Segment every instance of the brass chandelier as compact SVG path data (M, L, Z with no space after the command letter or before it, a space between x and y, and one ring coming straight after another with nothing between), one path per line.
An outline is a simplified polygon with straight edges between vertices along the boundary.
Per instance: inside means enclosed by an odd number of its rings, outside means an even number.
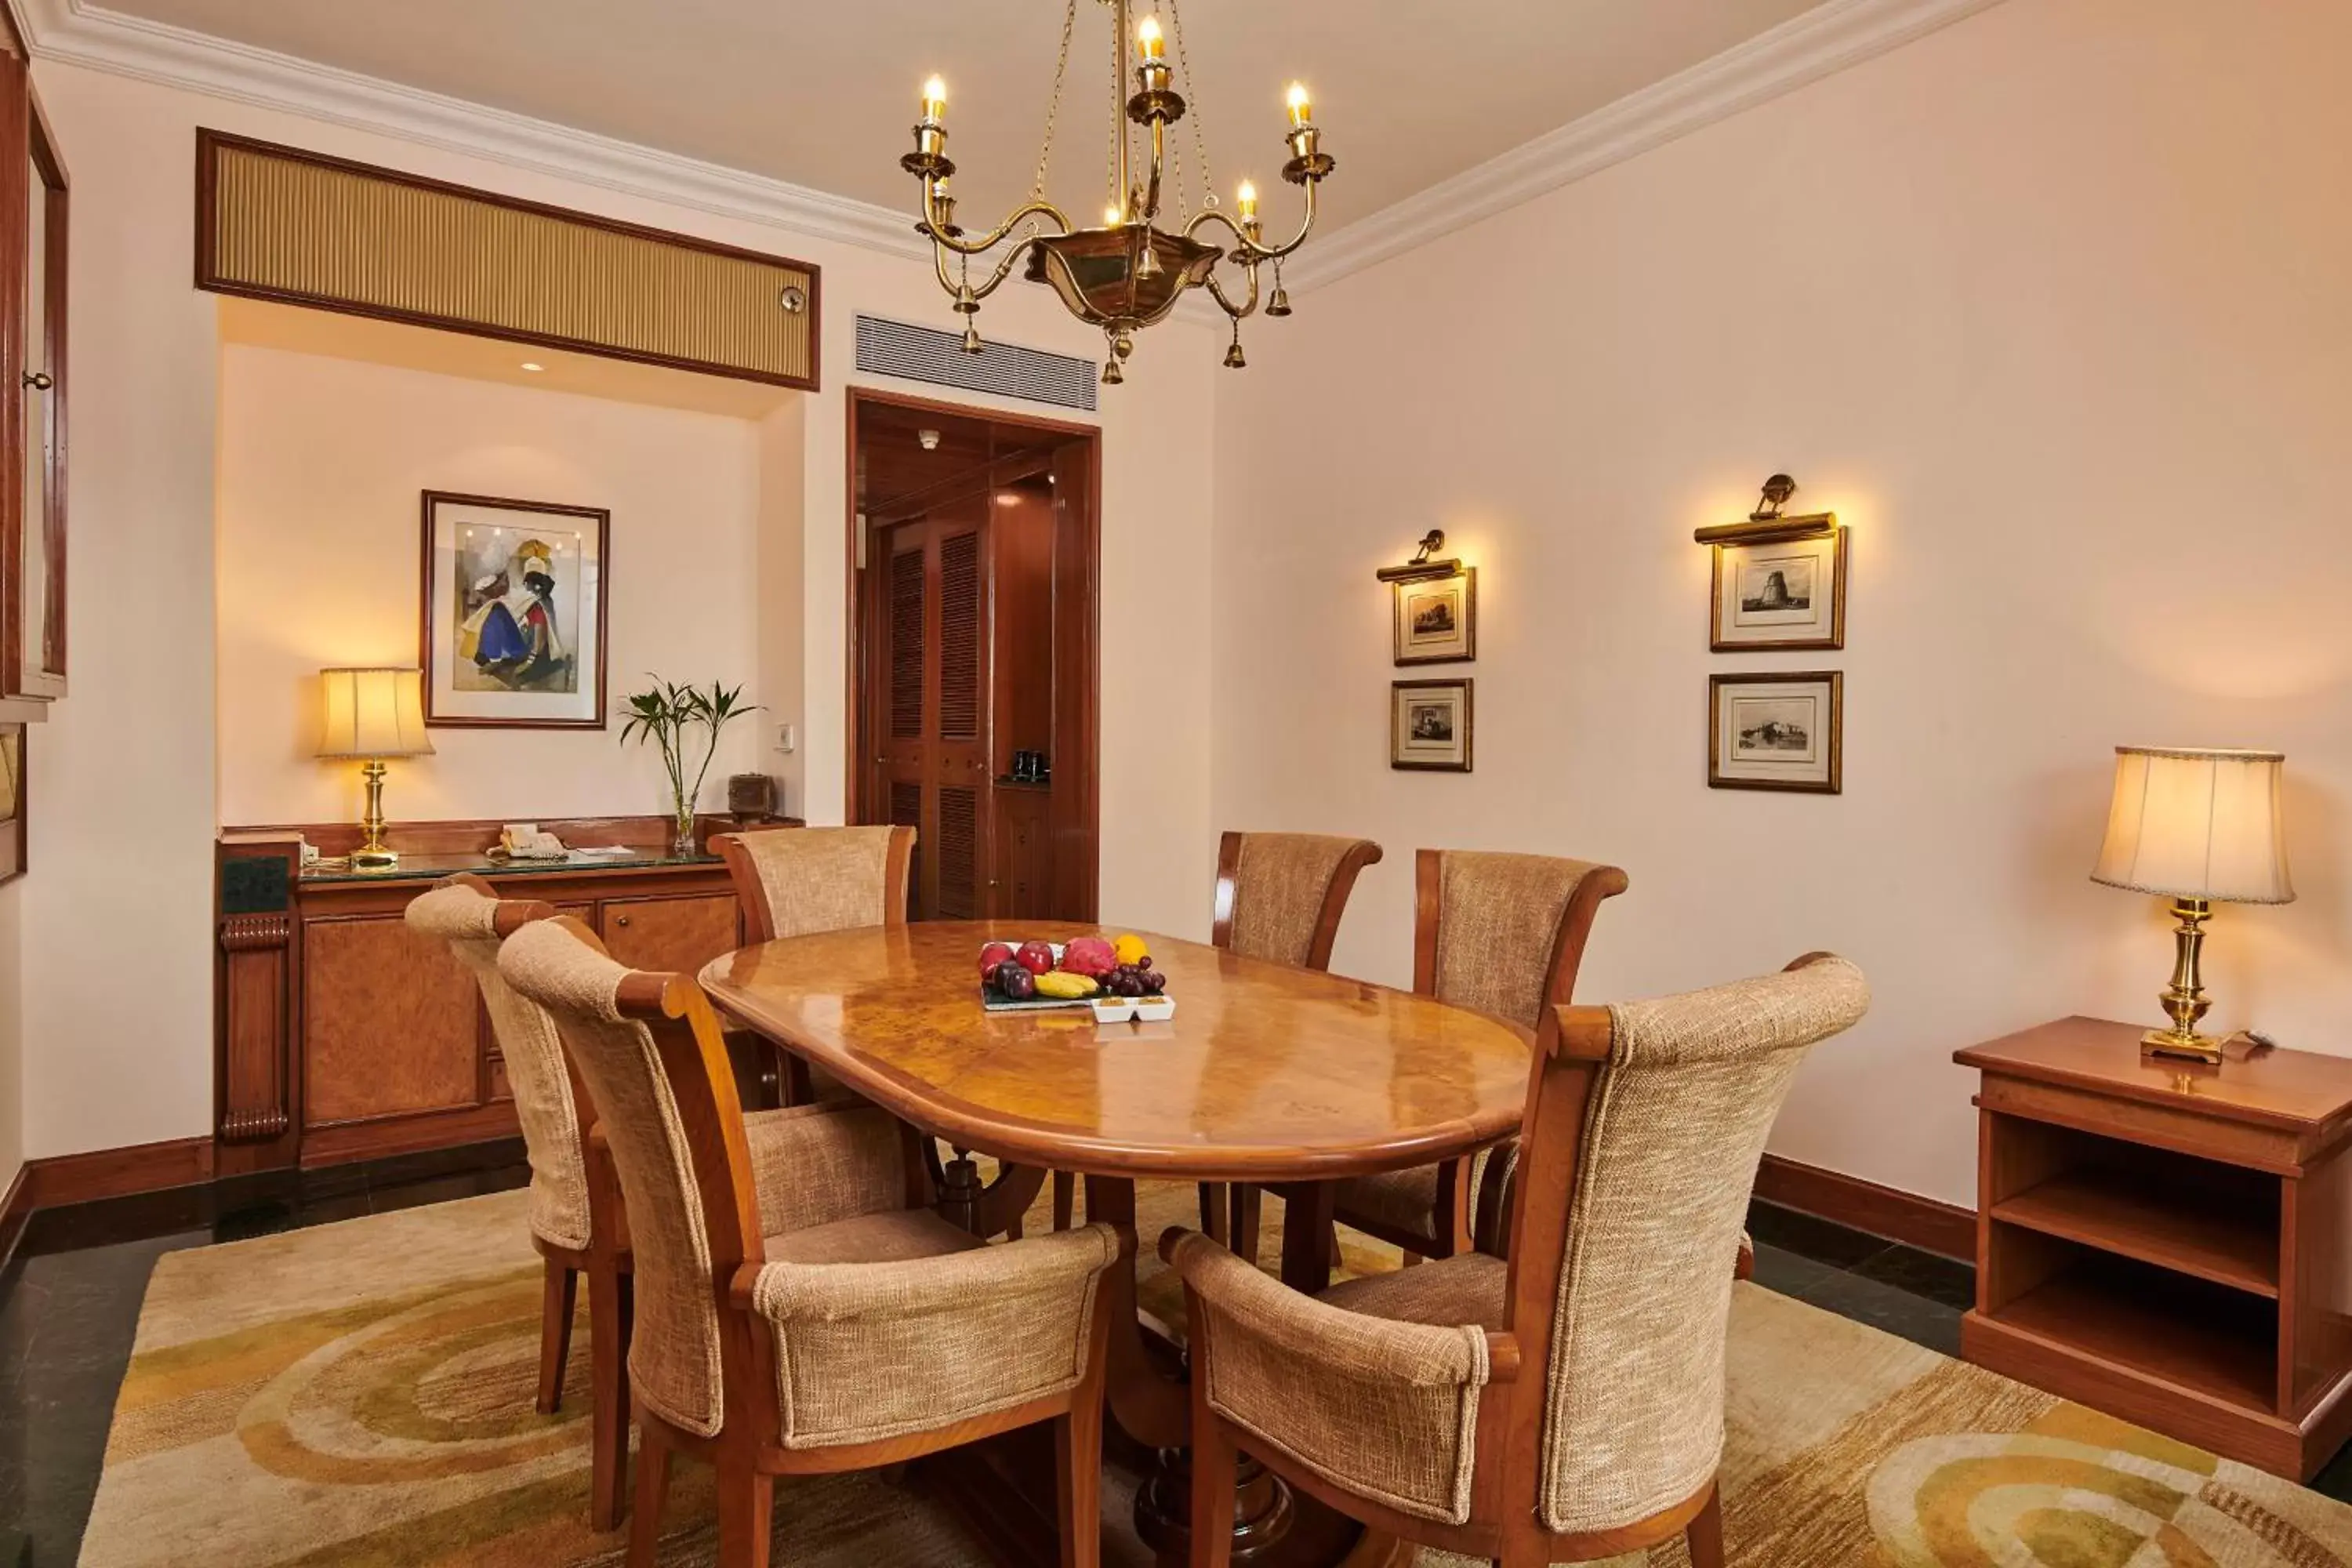
M1190 289L1203 288L1234 323L1226 366L1244 366L1238 326L1260 307L1259 268L1271 265L1273 286L1264 309L1273 318L1292 313L1281 279L1281 262L1302 245L1315 222L1318 187L1336 165L1321 149L1307 89L1296 81L1288 86L1286 180L1304 188L1304 218L1287 242L1266 244L1255 188L1245 180L1237 188L1234 217L1223 211L1212 184L1199 113L1192 115L1202 207L1190 210L1180 158L1168 132L1188 111L1166 54L1171 34L1188 87L1192 85L1178 0L1153 0L1153 13L1132 24L1130 0L1097 0L1112 12L1111 111L1106 167L1107 204L1101 226L1081 227L1046 197L1045 187L1079 0L1067 0L1060 54L1030 199L988 233L974 237L957 225L949 183L956 165L946 156L946 87L936 75L924 85L914 149L899 161L922 186L919 231L932 241L938 279L967 321L962 347L975 354L984 348L974 317L1025 256L1027 280L1050 284L1074 315L1103 331L1108 345L1101 380L1118 384L1137 330L1164 321ZM1238 265L1245 286L1237 301L1217 275L1221 262ZM1013 241L983 279L975 283L971 262ZM1133 127L1149 133L1148 162L1139 181ZM1177 208L1172 226L1160 223L1165 195L1172 195ZM1227 232L1229 249L1201 237L1214 225ZM1158 12L1164 5L1170 27L1163 32Z

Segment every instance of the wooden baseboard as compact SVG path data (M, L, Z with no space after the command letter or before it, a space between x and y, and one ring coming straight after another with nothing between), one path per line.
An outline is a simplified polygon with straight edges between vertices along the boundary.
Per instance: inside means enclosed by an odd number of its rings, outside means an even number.
M210 1137L199 1137L28 1161L19 1178L26 1209L46 1208L204 1184L214 1176L215 1142Z
M1759 1167L1755 1192L1759 1198L1945 1257L1973 1263L1978 1217L1973 1210L1767 1153Z
M0 1273L5 1273L25 1232L32 1209L26 1167L20 1166L8 1187L5 1199L0 1199Z

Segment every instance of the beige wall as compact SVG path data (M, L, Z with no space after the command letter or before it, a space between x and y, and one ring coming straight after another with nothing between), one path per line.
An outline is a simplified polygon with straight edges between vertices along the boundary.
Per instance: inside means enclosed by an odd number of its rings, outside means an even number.
M23 988L21 910L22 879L0 888L0 1196L7 1194L22 1167L24 1150L22 1110L23 1068L22 1055Z
M761 628L801 640L803 710L761 716L801 724L807 815L837 821L843 782L844 401L859 309L934 322L948 319L928 266L250 106L42 61L36 78L74 177L74 690L32 750L35 875L25 883L24 1113L28 1155L42 1156L205 1133L211 1115L211 842L236 784L215 763L214 512L222 374L213 299L190 288L192 147L199 123L800 258L824 268L825 390L802 404L801 599L772 603L775 576L747 562ZM1105 655L1116 679L1148 685L1173 712L1207 711L1209 405L1219 350L1205 331L1180 324L1153 331L1102 416L1107 474ZM1205 745L1169 746L1154 712L1108 701L1104 727L1104 907L1138 924L1206 929L1209 761ZM1073 324L1043 291L1014 287L982 313L982 328L1010 340L1092 356L1100 340ZM788 669L754 635L742 646L765 671ZM425 788L423 765L404 770L394 790ZM774 538L789 508L765 513Z
M357 767L317 761L318 668L337 664L414 664L418 658L419 493L426 488L604 508L612 513L605 575L609 705L655 674L676 680L745 685L747 700L761 701L756 656L758 452L752 421L232 343L222 353L217 517L219 815L229 825L354 820L362 804ZM435 729L435 755L396 764L387 791L394 816L412 819L660 814L668 808L667 778L652 748L618 745L618 725L594 732ZM746 720L725 732L701 799L723 806L725 775L757 763L755 726Z
M1601 914L1580 992L1595 1000L1702 985L1830 946L1861 962L1877 996L1868 1022L1811 1062L1774 1140L1787 1155L1958 1202L1973 1199L1973 1114L1953 1047L2071 1011L2150 1019L2170 953L2154 903L2088 883L2116 742L2284 748L2298 904L2219 913L2209 952L2220 1026L2257 1022L2294 1046L2352 1051L2347 855L2352 830L2352 570L2340 509L2352 486L2351 107L2336 78L2352 51L2352 7L2170 0L2021 0L1300 300L1289 330L1252 342L1255 368L1218 402L1214 742L1218 824L1366 832L1387 845L1340 934L1339 968L1391 980L1408 974L1412 846L1508 847L1610 859L1629 869L1633 890ZM1765 474L1783 468L1854 530L1849 641L1843 654L1709 656L1706 557L1690 530L1745 515ZM1475 776L1414 775L1385 767L1388 603L1370 574L1433 524L1482 569ZM1702 710L1709 670L1843 668L1847 672L1844 795L1828 799L1706 790Z

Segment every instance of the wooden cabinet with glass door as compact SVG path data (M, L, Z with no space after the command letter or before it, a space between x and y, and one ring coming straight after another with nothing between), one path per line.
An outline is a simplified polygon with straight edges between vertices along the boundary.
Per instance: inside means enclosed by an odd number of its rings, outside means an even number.
M65 165L31 85L23 52L0 56L0 700L54 700L66 693L66 460L68 184Z

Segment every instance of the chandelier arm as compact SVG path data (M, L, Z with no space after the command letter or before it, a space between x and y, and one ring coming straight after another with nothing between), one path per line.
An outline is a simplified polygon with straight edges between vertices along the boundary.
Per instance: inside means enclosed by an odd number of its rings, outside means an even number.
M1223 223L1235 236L1239 256L1254 262L1284 258L1299 249L1312 231L1317 216L1317 181L1305 182L1305 211L1301 224L1294 237L1287 242L1270 246L1254 238L1221 210L1200 214L1187 230L1187 238L1192 237L1191 229L1212 218Z
M1040 200L1029 202L1012 213L997 228L977 240L954 237L946 233L932 199L934 188L926 181L923 220L924 230L935 245L965 256L977 256L996 247L1024 219L1034 216L1050 219L1063 234L1072 232L1074 227L1067 216L1050 202Z
M975 301L987 299L1006 280L1015 264L1030 251L1039 237L1034 233L1024 237L1008 250L984 284L971 290ZM943 269L944 255L941 258Z
M1236 322L1255 313L1259 300L1259 282L1256 263L1251 261L1244 266L1248 285L1246 299L1238 307L1227 297L1213 269L1205 278L1205 286L1221 309Z

